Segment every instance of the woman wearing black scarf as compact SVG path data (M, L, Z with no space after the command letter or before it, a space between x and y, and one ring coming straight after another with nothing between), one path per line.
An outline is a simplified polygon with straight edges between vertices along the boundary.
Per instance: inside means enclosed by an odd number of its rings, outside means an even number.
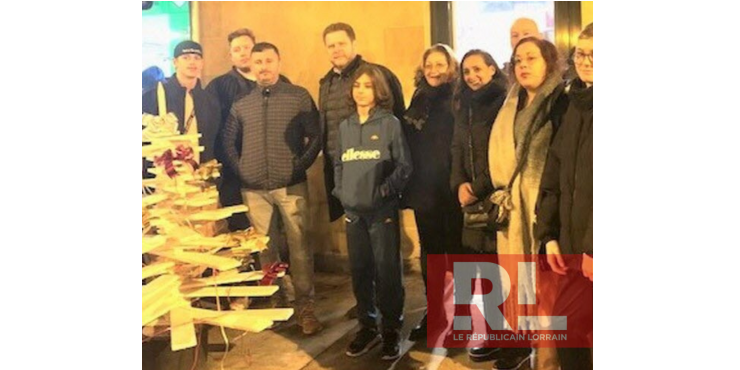
M406 112L404 130L411 153L414 170L403 197L406 206L413 209L420 238L422 275L426 286L427 278L427 254L459 253L461 237L462 217L454 195L448 186L451 164L450 150L453 136L454 119L451 102L458 71L458 64L451 49L447 45L435 44L424 52L421 65L417 70L415 80L416 89L409 108ZM410 340L417 341L426 338L427 330L427 314L411 332Z
M462 74L455 93L453 104L455 115L455 123L452 147L452 164L450 182L452 190L457 196L458 209L471 205L491 195L493 188L489 173L488 158L488 142L493 123L506 97L507 79L489 53L475 49L466 53L462 60ZM496 235L483 229L462 228L462 253L482 253L489 254L496 253ZM472 361L485 361L491 359L500 351L496 348L477 348L468 350Z
M462 64L463 72L454 98L455 118L455 127L452 148L452 168L450 182L453 192L457 195L458 207L468 206L490 195L493 190L488 167L488 141L493 123L506 96L507 80L489 53L479 50L471 50L463 56ZM471 229L463 228L462 247L469 252L495 253L495 236L480 229Z

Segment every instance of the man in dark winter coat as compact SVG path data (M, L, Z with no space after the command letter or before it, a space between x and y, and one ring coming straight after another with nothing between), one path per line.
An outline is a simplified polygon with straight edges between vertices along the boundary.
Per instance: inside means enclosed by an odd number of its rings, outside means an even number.
M249 209L247 215L258 233L268 234L275 206L279 211L286 231L290 257L290 266L296 293L297 321L305 334L314 334L323 328L314 314L314 269L313 255L305 238L307 222L307 181L306 171L314 161L321 148L321 134L316 107L308 91L304 88L279 81L280 57L277 47L268 43L257 43L252 50L252 66L257 76L258 87L251 93L233 104L224 132L226 162L241 180L242 196ZM273 263L278 261L278 252L273 244L259 256L262 263ZM237 143L241 139L243 149L237 150Z
M392 114L403 124L405 107L401 83L397 77L386 67L365 61L362 56L357 54L355 42L356 38L354 30L348 23L334 23L326 27L323 33L323 40L329 56L332 67L320 81L319 99L320 122L322 127L324 164L324 177L330 221L336 221L345 213L340 201L332 194L335 184L334 165L335 161L334 154L338 146L338 139L339 124L353 114L355 110L349 99L351 88L352 75L361 65L372 64L380 69L389 87L392 97ZM348 311L347 316L351 318L357 316L354 308Z

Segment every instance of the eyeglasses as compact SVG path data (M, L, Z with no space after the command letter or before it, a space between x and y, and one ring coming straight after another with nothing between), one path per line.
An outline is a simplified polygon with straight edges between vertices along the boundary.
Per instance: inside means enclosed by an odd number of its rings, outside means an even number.
M587 57L589 61L589 62L593 64L593 52L590 54L585 54L580 52L576 52L573 58L575 63L582 64Z

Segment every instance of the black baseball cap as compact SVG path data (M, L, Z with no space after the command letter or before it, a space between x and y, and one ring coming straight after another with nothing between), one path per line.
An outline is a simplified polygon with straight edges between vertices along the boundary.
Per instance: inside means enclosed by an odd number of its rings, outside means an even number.
M203 54L202 47L199 43L189 40L180 42L175 48L174 53L174 59L184 54L197 54L201 56L201 58Z

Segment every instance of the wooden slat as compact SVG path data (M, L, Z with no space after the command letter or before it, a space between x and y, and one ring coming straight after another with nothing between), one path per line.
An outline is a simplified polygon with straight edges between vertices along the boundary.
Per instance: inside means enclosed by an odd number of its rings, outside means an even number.
M198 134L180 134L168 136L164 136L151 138L152 145L159 143L167 143L171 144L173 148L176 148L177 144L182 144L180 143L186 142L197 143L199 138L202 136L199 132Z
M153 297L159 296L168 291L176 291L180 285L180 281L179 277L171 275L165 275L157 278L142 287L142 305L146 306L149 302L153 301Z
M179 246L194 246L217 247L226 246L227 239L225 235L218 236L214 237L205 237L198 234L195 235L179 239Z
M267 248L267 244L265 240L260 238L261 239L252 239L248 240L244 243L243 243L238 247L232 248L233 251L247 251L258 252L263 250ZM269 239L270 238L264 238Z
M294 313L294 309L290 308L264 309L248 309L240 311L218 311L195 308L190 308L192 319L217 318L227 316L233 317L246 320L253 318L259 318L268 319L272 321L287 321Z
M264 273L260 271L254 271L250 272L225 276L227 274L222 274L206 278L198 279L184 283L181 288L182 290L190 289L194 289L209 286L242 282L255 281L259 281L264 277ZM282 272L276 276L283 277L286 273Z
M268 297L273 295L279 289L278 286L272 285L267 286L245 287L205 287L183 292L184 297L189 298L212 297Z
M155 250L151 253L153 254L170 259L186 263L205 266L222 271L233 269L241 265L241 261L230 258L211 255L210 254L189 252L175 251Z
M172 351L176 351L193 347L197 344L197 340L195 332L195 328L191 314L191 311L185 307L179 307L174 309L170 312L171 328L171 347ZM184 304L189 305L187 301L184 301Z
M218 199L218 194L217 190L213 189L207 191L203 193L197 194L190 196L186 199L177 199L172 202L176 205L184 205L187 203L198 200L207 199L211 200Z
M170 291L166 294L156 295L146 304L142 306L142 326L155 320L171 311L173 309L179 307L186 307L190 304L184 304L183 298L179 293Z
M162 186L160 190L165 192L177 194L184 196L188 194L201 193L201 188L197 186L194 186L186 184L182 184L174 185L168 184L163 186Z
M293 309L286 309L255 310L233 311L215 311L199 309L191 309L194 320L217 326L222 326L250 332L260 332L270 327L276 321L284 321L289 319L293 313Z
M142 253L147 253L157 248L161 247L165 245L167 239L164 236L158 235L154 236L142 236Z
M161 156L165 151L169 149L174 152L177 146L169 145L171 146L163 145L154 146L152 145L142 147L142 157L143 157L150 161L154 161L155 157ZM193 150L196 150L201 153L205 150L205 146L197 146L199 147L192 146Z
M143 179L142 182L142 186L153 188L156 188L157 183L157 179L151 178L153 179Z
M143 197L142 198L142 207L146 207L160 202L168 199L168 198L165 194L156 194Z
M161 227L166 228L166 232L169 237L174 238L179 240L191 238L199 238L203 236L192 229L187 227L183 227L173 223L161 222L157 225Z
M256 318L247 321L229 316L222 316L224 317L212 318L205 318L198 321L215 326L222 326L244 331L256 333L263 331L272 326L274 322L268 319Z
M167 261L165 262L160 262L149 265L142 268L142 280L145 279L163 274L175 266L174 262Z
M238 205L236 206L227 207L219 209L203 211L192 214L187 218L191 221L215 221L227 218L236 213L247 212L248 208L243 205Z

